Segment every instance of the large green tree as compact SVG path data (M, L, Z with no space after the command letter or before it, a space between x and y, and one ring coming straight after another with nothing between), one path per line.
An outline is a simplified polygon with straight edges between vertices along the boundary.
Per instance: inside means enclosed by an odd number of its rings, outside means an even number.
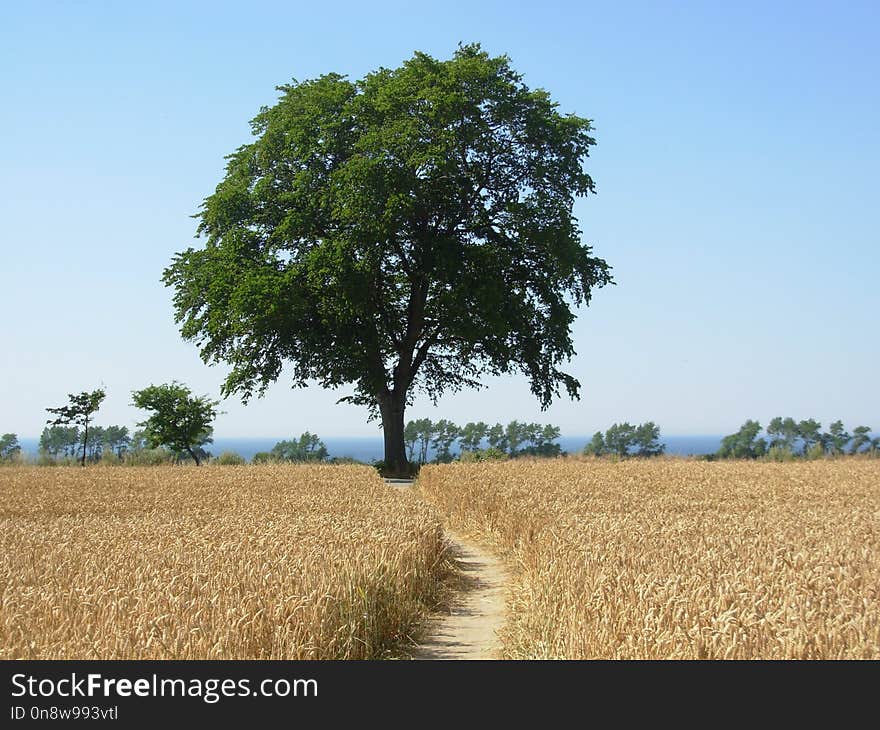
M260 111L251 124L255 139L229 156L225 177L200 208L198 231L207 244L178 253L164 274L164 282L174 288L174 304L182 335L198 344L203 360L231 365L223 395L263 393L288 364L294 387L315 380L325 387L354 386L354 394L342 400L368 406L384 427L386 468L393 473L405 472L404 411L419 388L435 401L444 391L479 386L480 375L523 372L543 408L563 389L576 398L580 383L559 368L574 354L571 332L573 307L589 303L592 290L611 281L608 265L584 244L572 209L575 198L594 191L594 183L582 166L594 141L589 119L561 112L546 90L528 88L505 56L495 57L469 44L444 61L419 52L396 69L382 68L355 82L332 72L314 80L282 86L279 102Z
M205 453L202 447L212 442L213 422L216 417L218 402L206 396L195 397L187 386L174 381L168 384L152 385L132 394L132 406L152 412L149 418L137 425L143 427L143 436L150 448L166 447L179 455L188 454L198 467Z

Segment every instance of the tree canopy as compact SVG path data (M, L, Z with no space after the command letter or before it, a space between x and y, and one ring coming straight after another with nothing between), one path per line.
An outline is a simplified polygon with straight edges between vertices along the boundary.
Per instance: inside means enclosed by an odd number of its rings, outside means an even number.
M613 424L604 434L600 431L596 432L583 451L584 455L598 456L609 455L614 455L618 457L625 457L633 455L643 457L659 456L665 452L665 446L660 440L660 427L653 422L648 422L635 426L626 422Z
M89 425L92 419L92 415L97 412L106 396L104 388L89 392L82 392L78 394L68 394L69 404L56 408L47 408L46 411L55 415L56 417L47 421L48 426L67 426L71 424L83 427L82 440L81 465L85 466L87 450L89 439Z
M758 437L762 428L759 422L754 420L747 420L737 433L726 436L722 439L721 446L717 455L722 458L758 458L767 453L767 443L765 439ZM768 433L771 431L768 426Z
M851 435L846 431L842 420L831 422L828 432L823 432L821 423L811 418L799 422L790 417L775 417L768 424L766 433L770 438L770 443L764 438L759 438L762 428L759 422L750 419L737 432L724 437L719 451L714 455L719 458L765 458L779 460L789 460L798 455L798 443L800 456L814 458L825 456L838 456L845 453L849 443L849 454L880 452L880 438L872 438L870 426L856 426Z
M11 461L16 459L19 455L21 451L21 447L16 433L7 433L0 436L0 461Z
M230 365L223 394L261 395L288 364L294 387L313 379L325 387L355 386L349 401L368 406L385 427L386 461L393 471L406 467L402 414L418 388L436 400L444 391L479 386L480 375L523 372L543 408L563 390L577 398L580 383L560 368L574 353L571 332L573 307L589 303L593 290L611 282L609 266L584 243L573 210L574 198L594 192L594 182L582 167L593 141L590 119L561 113L547 91L527 87L506 56L491 57L477 45L466 45L444 62L419 52L396 69L382 68L355 82L333 72L313 80L281 86L279 102L260 111L251 124L255 139L229 156L225 177L200 208L198 234L206 239L204 247L178 253L162 278L173 290L175 313L184 337L197 343L203 360Z
M177 454L188 454L198 466L204 454L202 447L212 442L213 422L217 414L218 401L212 400L207 396L195 397L187 386L175 381L169 384L153 385L132 393L134 407L153 412L148 419L137 424L143 427L143 437L151 448L165 446Z
M458 443L458 458L467 453L476 458L483 451L482 446L484 439L493 453L503 457L531 456L554 457L562 454L561 446L554 442L561 436L559 427L549 424L527 423L514 420L505 425L498 423L491 427L483 422L470 422L461 427L445 418L433 423L428 417L408 422L404 430L406 448L410 461L420 465L428 463L429 447L433 452L433 463L449 463L455 459L455 444Z
M276 443L269 455L273 459L282 461L301 462L309 462L326 461L329 455L325 445L317 435L306 431L298 439L286 440Z

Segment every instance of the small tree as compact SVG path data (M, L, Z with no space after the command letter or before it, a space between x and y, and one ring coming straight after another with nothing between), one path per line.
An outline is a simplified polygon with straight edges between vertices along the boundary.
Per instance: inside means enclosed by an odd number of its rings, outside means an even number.
M99 461L103 454L103 448L105 444L105 428L98 426L93 426L89 433L87 441L87 458L92 461Z
M513 420L505 427L505 435L508 452L512 457L516 456L522 443L528 439L528 424L518 422L517 420Z
M416 446L419 440L418 433L418 427L417 422L410 420L406 425L404 429L404 438L406 449L408 463L414 463L414 459Z
M435 432L435 426L429 418L408 421L404 427L404 438L408 463L420 465L426 463L428 450Z
M279 442L272 448L271 455L277 460L296 462L306 462L325 461L328 457L328 452L324 444L317 435L306 431L296 440L283 441Z
M802 420L798 425L798 435L802 442L803 455L806 456L813 446L821 440L821 424L814 419Z
M114 453L117 457L121 459L125 451L128 450L132 440L128 432L128 428L124 426L107 426L103 432L103 438L104 444L110 452Z
M482 441L486 436L489 429L488 425L481 421L476 423L469 422L462 428L460 438L460 443L462 451L467 451L474 452L480 449Z
M54 459L61 454L68 457L74 455L78 449L80 441L79 429L75 426L70 427L58 426L47 426L42 431L39 442L39 448L40 452Z
M747 420L737 433L726 436L722 441L721 446L717 454L720 458L749 458L753 459L763 456L767 451L767 443L765 439L757 437L761 430L761 426L759 422L752 420Z
M793 452L796 439L800 436L798 423L792 417L775 417L768 423L767 432L771 439L769 445L772 448Z
M461 430L457 425L445 419L442 419L434 425L434 435L431 444L435 452L435 461L438 463L448 463L452 461L453 457L451 451L452 444L460 437Z
M858 453L865 445L870 446L871 442L870 433L872 429L868 426L857 426L853 431L852 442L849 453L854 454Z
M658 456L664 453L665 449L665 445L660 442L660 428L653 422L647 422L637 427L634 437L634 443L636 450L637 456L647 457Z
M554 457L561 455L561 446L554 442L560 437L560 431L559 427L548 424L543 426L540 424L534 423L529 425L527 430L529 445L519 452L525 455L547 457Z
M139 423L144 429L144 438L152 449L163 445L178 454L188 454L198 466L204 453L203 446L212 442L213 421L216 417L219 401L211 400L208 396L194 397L188 387L174 380L171 384L153 385L132 393L134 407L154 412L147 420Z
M508 448L507 434L504 425L497 423L487 430L487 439L490 447L497 450L507 452Z
M604 436L601 431L596 431L591 440L584 448L583 453L584 455L601 456L607 453L605 443Z
M131 434L128 446L128 450L134 452L138 452L148 448L146 437L144 432L142 429L138 429Z
M8 433L0 436L0 461L12 461L17 457L21 450L17 435L13 433Z
M419 445L418 463L423 464L427 463L428 448L434 433L434 425L430 419L418 419L415 426Z
M850 434L845 430L843 422L840 419L830 424L829 432L823 435L823 443L827 452L833 455L839 455L845 453L845 449L851 438Z
M83 428L82 435L82 442L81 465L85 467L86 452L89 436L89 425L92 416L99 408L106 395L102 388L91 392L83 392L79 394L68 394L69 405L56 408L46 408L47 412L56 414L57 418L48 420L46 424L54 426L74 424Z
M621 457L629 456L630 449L634 442L636 432L636 428L627 422L620 424L614 424L606 431L604 439L607 451Z

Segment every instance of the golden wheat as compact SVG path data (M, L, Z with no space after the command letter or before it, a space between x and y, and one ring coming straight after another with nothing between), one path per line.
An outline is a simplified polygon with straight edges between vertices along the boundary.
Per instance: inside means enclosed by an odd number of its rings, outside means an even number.
M14 467L0 470L0 659L21 658L58 659L244 659L365 658L381 656L410 635L437 586L444 562L442 527L431 509L413 497L387 488L369 466L260 466L256 467L54 468Z
M880 658L880 461L851 459L800 463L709 463L678 459L635 460L616 463L574 459L425 467L418 478L422 493L439 508L452 526L496 546L515 570L502 639L507 658L835 658Z

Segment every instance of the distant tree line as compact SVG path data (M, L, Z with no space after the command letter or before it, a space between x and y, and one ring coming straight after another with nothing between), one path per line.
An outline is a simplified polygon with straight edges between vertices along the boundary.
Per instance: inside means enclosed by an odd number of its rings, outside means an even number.
M630 456L649 457L663 455L666 446L660 442L660 427L650 421L636 426L626 423L615 423L604 432L597 431L583 450L584 455L626 457Z
M725 436L715 458L782 459L799 457L814 458L847 454L869 453L880 454L880 438L872 438L870 426L856 426L851 433L847 432L841 420L832 422L827 431L823 431L821 423L813 419L797 421L790 417L775 417L769 423L762 437L762 425L756 420L747 420L736 433Z
M91 426L87 436L76 426L46 426L40 436L39 445L40 453L52 459L65 458L77 458L84 443L87 461L99 461L106 453L122 459L133 443L127 426Z
M154 385L132 393L133 405L150 413L149 418L137 424L142 428L131 434L126 426L95 426L94 417L106 396L104 388L68 395L68 404L46 409L52 416L40 436L39 445L40 459L45 462L75 459L83 466L88 462L102 461L153 464L192 459L197 466L211 455L203 448L212 442L213 422L217 414L217 402L205 396L195 397L187 386L174 381L168 384ZM6 434L0 441L0 461L16 459L21 450L15 434Z
M524 456L557 456L562 453L560 445L554 442L560 437L560 430L558 426L512 421L505 425L498 423L490 425L484 422L470 422L461 427L446 419L434 422L427 418L409 421L404 428L404 440L409 463L420 465L428 463L429 454L433 454L433 463L450 463L458 456L463 460L475 460L483 458L512 458Z
M52 462L75 459L83 464L105 461L111 456L120 463L145 464L177 463L190 457L197 465L212 457L203 447L212 442L210 422L217 402L204 399L194 399L186 388L177 383L152 387L135 392L135 405L153 410L151 417L138 425L144 427L132 433L124 426L96 426L91 421L88 430L77 425L49 425L42 432L39 444L41 458ZM559 444L560 428L554 425L512 421L507 424L467 423L463 428L444 418L435 422L425 418L406 423L405 434L408 456L413 464L422 465L431 460L435 463L449 463L458 458L468 461L514 458L528 456L555 457L563 453ZM257 452L253 457L252 463L356 463L349 457L331 457L324 443L316 434L306 431L297 438L277 442L270 451ZM6 434L0 441L0 460L12 460L20 449L15 434ZM246 463L244 458L232 451L227 451L212 459L212 463L233 465Z
M198 465L212 456L204 448L211 443L218 402L205 396L195 397L187 386L175 381L168 384L151 386L132 393L133 405L151 413L132 435L126 426L95 426L93 419L106 395L103 389L68 395L68 405L45 409L55 417L48 420L38 442L42 460L75 459L82 464L104 460L144 464L191 459ZM559 426L515 421L490 425L481 421L459 426L445 418L435 422L427 418L409 421L404 428L405 451L411 464L448 463L458 458L464 461L532 456L553 457L561 455ZM880 456L880 437L872 437L870 426L857 426L849 433L841 420L833 421L826 432L815 418L798 421L790 417L775 417L764 430L759 422L748 419L736 433L725 436L718 451L706 458L776 459L811 458L867 453ZM603 432L597 431L582 452L587 456L652 457L665 453L658 425L651 421L642 424L616 423ZM306 431L297 438L279 441L270 451L255 454L254 463L289 462L351 462L345 458L331 458L319 436ZM22 451L16 433L0 435L0 463L19 460ZM225 452L214 461L223 464L245 463L243 458L233 452Z
M324 444L317 435L305 431L298 439L284 440L277 442L270 452L257 452L253 458L253 463L270 463L279 462L308 463L323 462L329 460L329 454Z

